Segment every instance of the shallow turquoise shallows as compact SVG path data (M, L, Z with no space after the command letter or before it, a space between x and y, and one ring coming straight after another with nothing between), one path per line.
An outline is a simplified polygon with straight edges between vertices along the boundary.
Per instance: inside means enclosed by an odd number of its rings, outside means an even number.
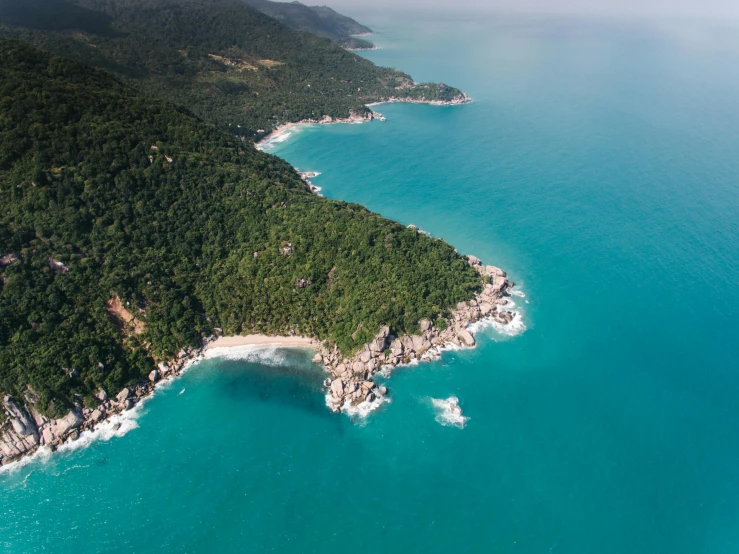
M372 61L401 68L420 80L440 80L465 89L476 102L459 108L392 104L377 107L387 122L303 128L271 150L302 170L322 172L314 181L327 197L360 203L388 217L420 228L509 271L527 297L514 299L528 329L514 337L483 330L477 349L446 353L440 361L399 370L389 381L392 401L363 421L329 413L324 404L321 373L305 351L273 350L244 359L214 358L201 363L147 402L118 435L0 474L0 552L116 552L437 553L598 554L734 554L739 551L739 77L739 32L726 26L678 22L644 23L562 19L370 14L362 19L379 30L373 39L382 49L366 54ZM457 396L468 419L463 427L446 424L433 401Z

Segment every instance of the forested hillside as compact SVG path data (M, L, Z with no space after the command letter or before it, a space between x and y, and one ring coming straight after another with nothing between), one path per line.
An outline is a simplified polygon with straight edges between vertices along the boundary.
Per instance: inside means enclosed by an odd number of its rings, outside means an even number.
M0 34L30 42L50 51L114 73L130 85L147 94L183 105L202 118L234 133L257 139L259 130L268 131L280 123L324 116L346 117L352 112L366 113L365 104L394 96L415 99L450 100L460 94L459 90L442 85L428 84L416 85L408 75L392 69L381 68L325 39L308 33L295 31L249 6L242 0L23 0L0 0Z
M292 331L337 343L346 353L369 340L381 323L398 332L413 330L420 318L434 318L480 288L479 276L450 246L356 206L311 195L292 167L197 118L183 108L144 96L104 73L12 40L0 39L0 357L0 391L21 398L38 395L37 408L58 415L77 397L92 403L91 394L101 386L113 392L151 370L155 361L170 355L219 327L230 334L250 332L281 333Z
M306 31L321 36L329 38L337 44L345 48L356 49L370 49L375 46L372 42L358 38L353 35L370 34L372 30L349 17L345 16L326 6L310 6L297 2L290 2L266 0L244 0L249 4L264 13L293 29L301 31Z

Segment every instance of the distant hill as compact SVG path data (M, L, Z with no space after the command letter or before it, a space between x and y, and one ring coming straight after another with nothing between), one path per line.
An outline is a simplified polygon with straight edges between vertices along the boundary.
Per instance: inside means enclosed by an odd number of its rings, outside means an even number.
M258 138L260 130L269 131L277 124L324 117L343 118L353 112L363 114L369 112L365 104L394 97L408 99L449 101L462 95L457 88L428 83L417 85L409 75L393 69L381 68L322 37L291 29L240 0L23 0L0 0L0 34L32 43L44 49L113 73L135 88L152 96L178 103L204 119L247 138Z
M244 0L249 4L264 13L274 18L295 30L310 32L319 36L326 37L343 47L351 49L370 49L375 46L372 42L358 38L354 35L370 34L372 30L349 17L345 16L326 6L308 6L299 2L277 2L269 0Z

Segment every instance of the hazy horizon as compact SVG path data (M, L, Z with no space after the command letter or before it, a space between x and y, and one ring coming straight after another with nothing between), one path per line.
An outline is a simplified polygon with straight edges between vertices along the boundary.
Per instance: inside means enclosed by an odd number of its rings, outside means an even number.
M616 3L599 0L594 1L580 0L518 0L514 2L507 0L460 0L452 2L448 0L373 0L369 2L365 0L302 0L308 5L326 5L338 10L364 12L379 8L433 9L447 11L467 12L471 11L524 13L536 15L579 15L588 16L685 18L685 17L714 19L725 18L739 19L739 2L729 2L722 0L709 0L705 2L698 2L694 0L622 0Z

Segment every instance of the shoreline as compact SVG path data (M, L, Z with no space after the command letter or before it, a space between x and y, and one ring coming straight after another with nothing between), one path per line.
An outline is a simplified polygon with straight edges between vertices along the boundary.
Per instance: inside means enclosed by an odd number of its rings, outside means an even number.
M321 364L328 377L324 380L326 406L334 412L362 418L389 401L387 385L374 381L376 375L388 380L394 369L439 359L444 351L476 347L475 334L492 325L499 333L514 336L526 329L519 312L511 310L515 305L510 296L524 296L507 277L505 272L494 266L483 266L475 256L467 256L468 263L487 281L473 299L458 303L448 318L442 318L434 322L422 319L419 323L420 332L412 335L392 336L389 327L382 327L374 339L359 349L351 358L343 356L335 345L331 348L317 339L303 336L273 336L260 334L204 337L199 348L186 347L171 360L159 363L146 380L122 389L113 400L101 389L103 397L97 410L87 408L70 412L63 418L49 420L34 410L18 406L12 398L6 396L3 402L6 412L18 415L17 421L34 431L24 436L17 444L25 449L17 454L3 457L0 473L22 467L36 458L44 458L56 451L68 451L87 446L97 440L123 436L137 426L135 419L143 404L153 397L158 389L169 385L193 366L207 357L215 357L240 348L251 347L255 350L271 348L294 348L315 350L312 363ZM1 443L9 444L5 435Z
M468 263L481 274L482 290L465 302L459 302L449 316L433 322L426 320L418 321L420 332L413 335L392 336L389 327L382 327L373 340L363 346L351 357L344 357L335 345L331 349L315 338L299 336L271 336L260 334L202 337L200 347L186 347L170 360L163 361L142 380L121 390L112 398L101 388L95 395L100 404L95 408L83 408L80 403L63 417L51 421L32 407L17 403L10 395L3 398L3 407L9 418L0 435L0 472L24 465L29 460L46 456L57 450L65 451L84 447L98 439L122 436L135 426L135 415L143 404L154 395L157 389L172 382L200 360L239 347L266 348L270 347L313 349L316 353L312 362L322 365L327 377L324 382L326 405L332 411L363 417L389 400L387 387L376 383L373 378L377 374L388 379L394 368L439 358L444 350L473 347L477 344L473 335L490 324L499 330L510 327L512 336L525 328L518 313L505 309L515 305L507 297L524 294L511 290L515 284L507 280L505 272L493 266L483 266L475 256L467 256ZM370 111L364 114L352 113L348 118L336 119L326 116L320 120L306 120L282 124L254 145L262 151L285 133L302 125L350 123L356 124L384 118L381 114ZM370 107L393 102L422 103L434 105L457 105L473 101L464 93L452 101L433 101L393 98L366 105ZM309 182L317 173L309 172L300 174L310 191L319 194L320 188Z
M353 111L347 118L334 118L325 115L322 119L306 119L296 122L290 122L281 124L254 143L255 149L265 151L275 144L287 139L289 135L281 140L276 140L287 133L292 129L310 125L353 124L367 123L376 120L385 121L385 117L380 113L372 111L372 108L383 104L398 103L425 104L435 106L454 106L472 103L473 99L464 93L452 100L432 100L392 97L364 105L370 109L370 113L362 114Z

